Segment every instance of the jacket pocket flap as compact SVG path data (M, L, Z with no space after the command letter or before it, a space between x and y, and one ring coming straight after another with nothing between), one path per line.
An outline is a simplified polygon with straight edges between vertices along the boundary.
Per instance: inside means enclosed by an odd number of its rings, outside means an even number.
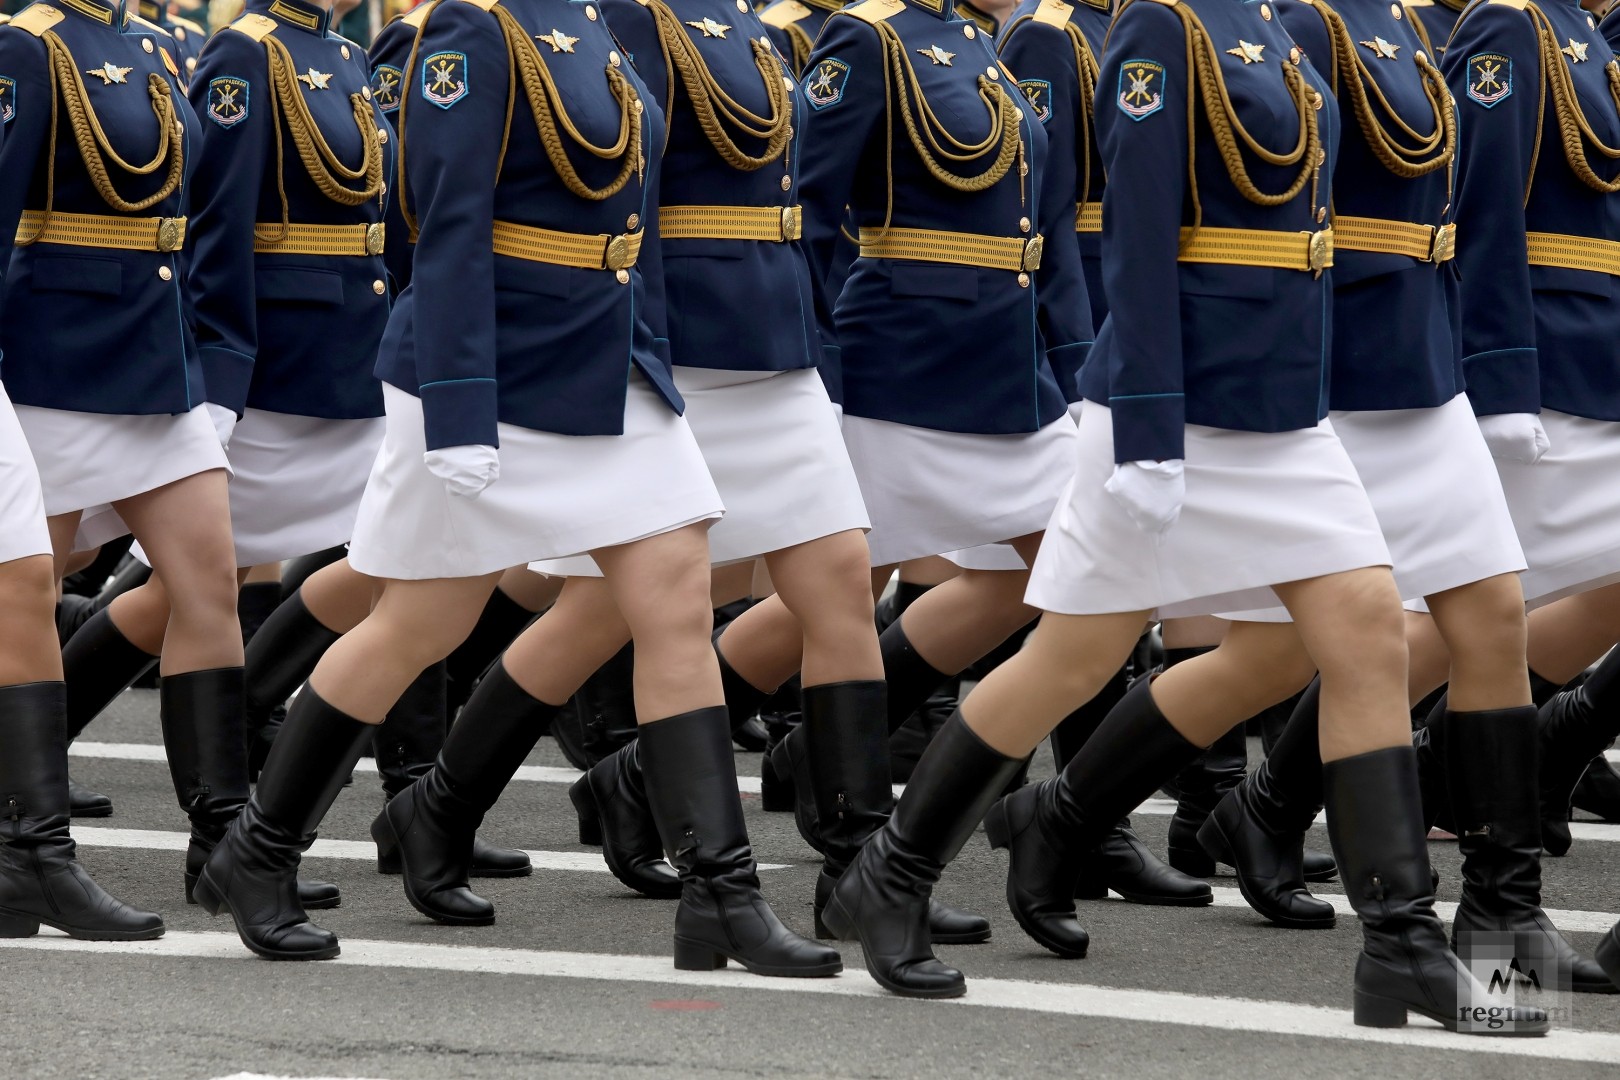
M292 267L260 267L255 270L255 286L260 300L299 302L332 305L342 305L344 298L343 277L339 272Z

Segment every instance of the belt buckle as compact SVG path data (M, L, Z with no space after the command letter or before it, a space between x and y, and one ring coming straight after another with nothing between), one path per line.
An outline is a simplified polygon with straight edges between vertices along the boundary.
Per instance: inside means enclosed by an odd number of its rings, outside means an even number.
M1449 223L1435 229L1430 252L1429 261L1437 264L1452 260L1455 256L1456 246L1456 223Z
M380 222L366 225L364 246L366 255L378 255L384 253L385 243L385 225Z
M802 225L801 210L799 206L782 207L781 214L781 240L786 241L796 241L802 238Z
M626 269L632 262L629 237L623 233L612 237L608 242L604 256L604 268L610 270L619 270Z
M1318 277L1328 268L1333 265L1333 234L1331 228L1308 234L1308 267Z
M1044 247L1044 236L1037 235L1024 244L1020 268L1024 271L1035 271L1040 268Z
M158 219L156 242L157 251L161 253L170 253L180 250L183 245L185 235L186 217L163 217Z

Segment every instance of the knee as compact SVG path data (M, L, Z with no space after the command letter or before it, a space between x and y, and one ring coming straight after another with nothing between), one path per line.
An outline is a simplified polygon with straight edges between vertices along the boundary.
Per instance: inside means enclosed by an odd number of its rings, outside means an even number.
M0 612L7 623L19 628L34 628L52 625L57 597L53 563L48 555L19 559L0 568Z
M1353 574L1340 586L1336 599L1337 626L1335 635L1338 645L1313 658L1326 678L1335 673L1363 673L1372 670L1405 672L1407 664L1404 612L1392 576L1386 572Z
M1527 625L1521 591L1514 580L1512 589L1483 587L1469 599L1466 618L1461 621L1466 637L1462 642L1450 643L1453 662L1474 663L1493 668L1504 666L1515 668L1524 661L1527 642Z

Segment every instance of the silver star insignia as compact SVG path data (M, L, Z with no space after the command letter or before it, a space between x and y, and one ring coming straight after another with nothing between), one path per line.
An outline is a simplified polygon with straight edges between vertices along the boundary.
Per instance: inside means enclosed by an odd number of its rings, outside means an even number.
M952 66L952 60L957 53L949 52L936 44L926 48L920 48L915 51L930 59L934 65Z
M118 67L109 61L104 63L100 68L86 70L86 74L101 78L104 85L123 84L127 83L127 75L134 69L130 67Z
M1588 58L1589 43L1576 41L1571 37L1566 45L1560 51L1571 58L1572 63L1585 62Z
M1374 39L1360 41L1359 44L1370 49L1376 57L1391 60L1397 60L1397 53L1401 46L1392 43L1381 37L1375 35Z
M329 73L321 73L310 67L306 73L297 75L297 80L302 82L312 90L321 90L328 89L333 75Z
M700 21L689 21L685 24L701 31L706 39L711 37L725 39L728 31L732 29L731 25L722 24L709 17L705 17Z
M1262 44L1255 44L1240 39L1237 47L1225 51L1229 54L1241 58L1245 65L1264 62L1263 51L1266 46Z
M557 29L553 29L549 34L541 35L536 35L536 39L552 47L553 53L574 53L574 46L580 39L574 36L570 36Z

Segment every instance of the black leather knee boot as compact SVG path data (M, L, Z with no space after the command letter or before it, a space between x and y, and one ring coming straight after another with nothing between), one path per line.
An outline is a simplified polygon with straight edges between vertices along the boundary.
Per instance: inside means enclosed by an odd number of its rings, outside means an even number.
M433 767L387 803L370 830L378 847L379 863L397 863L401 868L406 898L417 911L436 921L451 925L485 925L495 921L494 905L468 888L477 828L560 709L524 693L500 663L487 672L441 746Z
M248 770L250 780L256 779L279 729L278 711L306 680L324 654L342 635L329 629L310 613L300 591L294 591L267 617L246 648L246 736L248 744Z
M644 725L639 736L648 798L669 859L681 875L682 893L675 920L674 959L677 969L712 970L733 959L755 974L785 977L832 976L843 969L837 951L792 933L781 924L761 893L738 794L728 711L721 706L684 713Z
M1169 824L1167 844L1168 861L1172 867L1192 876L1207 877L1214 874L1215 862L1198 843L1196 835L1217 803L1241 782L1245 774L1247 762L1246 734L1244 725L1240 723L1218 739L1194 762L1178 774L1175 783L1178 794L1176 810Z
M158 658L138 648L119 631L107 610L101 609L90 617L63 647L64 677L67 689L66 733L69 744L116 698L156 664ZM78 786L69 780L71 815L81 817L103 817L112 815L113 805L107 796Z
M1538 717L1540 740L1541 837L1546 852L1557 857L1566 854L1572 843L1569 821L1573 790L1595 758L1620 734L1620 650L1611 651L1584 682L1572 689L1559 691L1541 709Z
M373 736L373 748L386 800L392 800L430 770L446 738L446 670L442 662L429 666L405 691ZM527 876L532 873L532 862L525 851L492 847L474 836L469 873L473 877L505 878ZM379 848L378 873L390 875L403 873L397 852L385 853Z
M134 941L160 937L166 929L160 916L132 908L103 891L78 862L69 829L64 683L52 681L0 686L0 848L0 938L31 937L43 923L81 940Z
M472 631L447 659L447 699L448 715L453 719L469 699L478 681L504 651L539 616L517 603L498 587L492 593Z
M1471 1022L1475 1002L1488 1003L1490 996L1446 945L1443 928L1433 911L1433 895L1413 749L1405 746L1378 750L1326 763L1323 769L1329 833L1348 899L1363 924L1363 948L1354 973L1354 1022L1361 1027L1404 1027L1409 1011L1416 1011L1450 1030L1485 1035L1540 1035L1547 1030L1547 1015L1540 1009L1499 1007L1494 1028Z
M622 649L590 676L552 723L551 732L564 756L576 769L589 770L604 758L635 739L637 726L633 691L634 643L626 643Z
M296 872L301 854L314 842L316 829L344 785L372 735L372 726L354 719L323 701L312 687L306 686L292 705L253 794L201 869L194 889L195 900L213 916L228 908L244 945L262 958L277 960L314 960L334 958L340 951L336 936L310 922L298 895Z

